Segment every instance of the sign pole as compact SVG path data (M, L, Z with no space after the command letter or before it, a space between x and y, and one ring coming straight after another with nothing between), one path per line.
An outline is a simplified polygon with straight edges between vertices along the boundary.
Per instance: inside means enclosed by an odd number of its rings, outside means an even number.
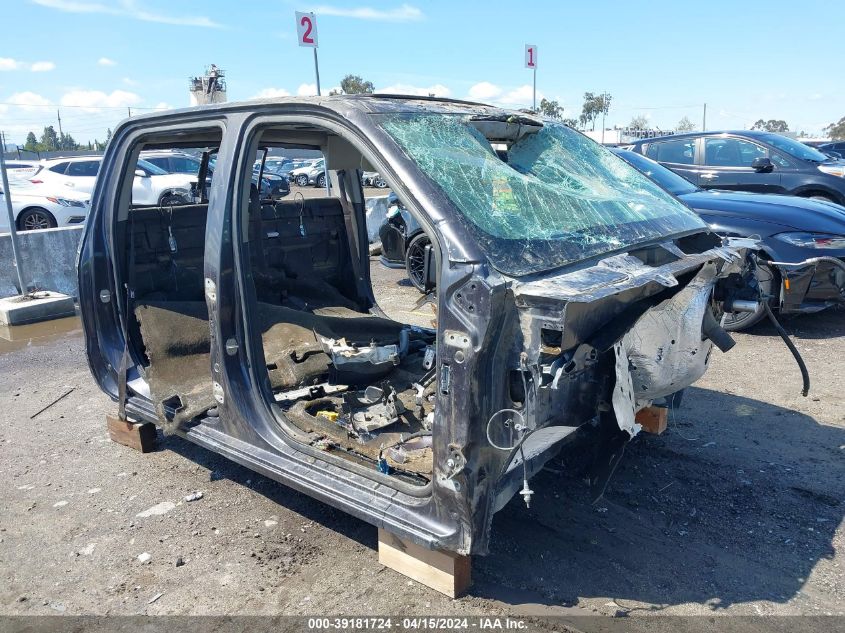
M9 222L9 229L11 238L14 262L15 266L21 295L27 295L27 288L24 282L23 271L21 261L13 208L12 207L11 196L6 167L4 151L0 151L0 174L2 178L3 195L8 216Z
M537 45L526 44L525 49L525 67L532 70L533 76L532 105L532 111L537 113L536 90L537 57Z
M321 97L320 77L319 73L318 60L317 49L316 45L313 49L315 70L316 81L317 95Z

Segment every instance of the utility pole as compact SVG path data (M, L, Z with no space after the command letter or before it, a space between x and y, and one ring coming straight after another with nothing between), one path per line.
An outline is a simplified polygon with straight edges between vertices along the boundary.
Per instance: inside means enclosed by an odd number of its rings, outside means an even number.
M131 107L127 106L128 115L131 119Z
M2 151L5 155L6 150L6 146L5 133L4 131L0 133L0 141L2 141Z
M705 102L703 105L703 111L702 128L702 132L706 132L706 115L707 105Z
M57 115L59 131L59 144L61 144L62 139L63 135L61 119L60 114L60 112L57 108ZM60 148L55 148L58 149Z
M605 117L607 110L607 94L605 90L602 94L602 123L601 140L601 144L604 144L605 138Z

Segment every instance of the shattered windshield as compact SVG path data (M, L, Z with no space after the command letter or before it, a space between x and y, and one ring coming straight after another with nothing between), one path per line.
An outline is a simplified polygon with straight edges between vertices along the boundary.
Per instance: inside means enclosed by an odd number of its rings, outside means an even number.
M660 187L605 148L561 124L546 121L542 127L504 120L499 123L465 114L426 113L385 114L379 122L423 172L440 187L459 212L458 218L474 235L493 265L505 273L518 276L556 268L570 263L676 233L707 228L699 218ZM505 138L508 151L495 151L482 129L498 144Z

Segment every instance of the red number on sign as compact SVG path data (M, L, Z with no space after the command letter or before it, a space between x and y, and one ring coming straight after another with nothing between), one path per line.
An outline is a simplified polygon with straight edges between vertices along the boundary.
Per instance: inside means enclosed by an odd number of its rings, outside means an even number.
M533 66L534 65L533 56L533 48L529 48L528 50L529 58L529 66Z
M313 26L311 20L308 16L303 16L301 19L300 24L307 27L303 35L303 43L310 44L314 43L314 40L310 36Z

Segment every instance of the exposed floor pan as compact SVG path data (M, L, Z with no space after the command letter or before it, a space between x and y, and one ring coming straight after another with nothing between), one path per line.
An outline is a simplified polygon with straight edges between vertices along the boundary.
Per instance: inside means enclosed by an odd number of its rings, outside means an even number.
M311 438L311 443L321 449L345 451L369 461L384 473L394 470L428 477L433 469L429 430L433 416L433 371L426 366L426 353L435 336L431 333L390 320L357 312L344 306L320 308L310 312L258 302L257 313L271 387L288 420ZM135 310L149 361L146 371L152 397L167 432L216 406L210 376L210 342L206 303L199 301L139 303ZM361 355L372 356L370 352L392 352L387 361L378 364L348 362Z

